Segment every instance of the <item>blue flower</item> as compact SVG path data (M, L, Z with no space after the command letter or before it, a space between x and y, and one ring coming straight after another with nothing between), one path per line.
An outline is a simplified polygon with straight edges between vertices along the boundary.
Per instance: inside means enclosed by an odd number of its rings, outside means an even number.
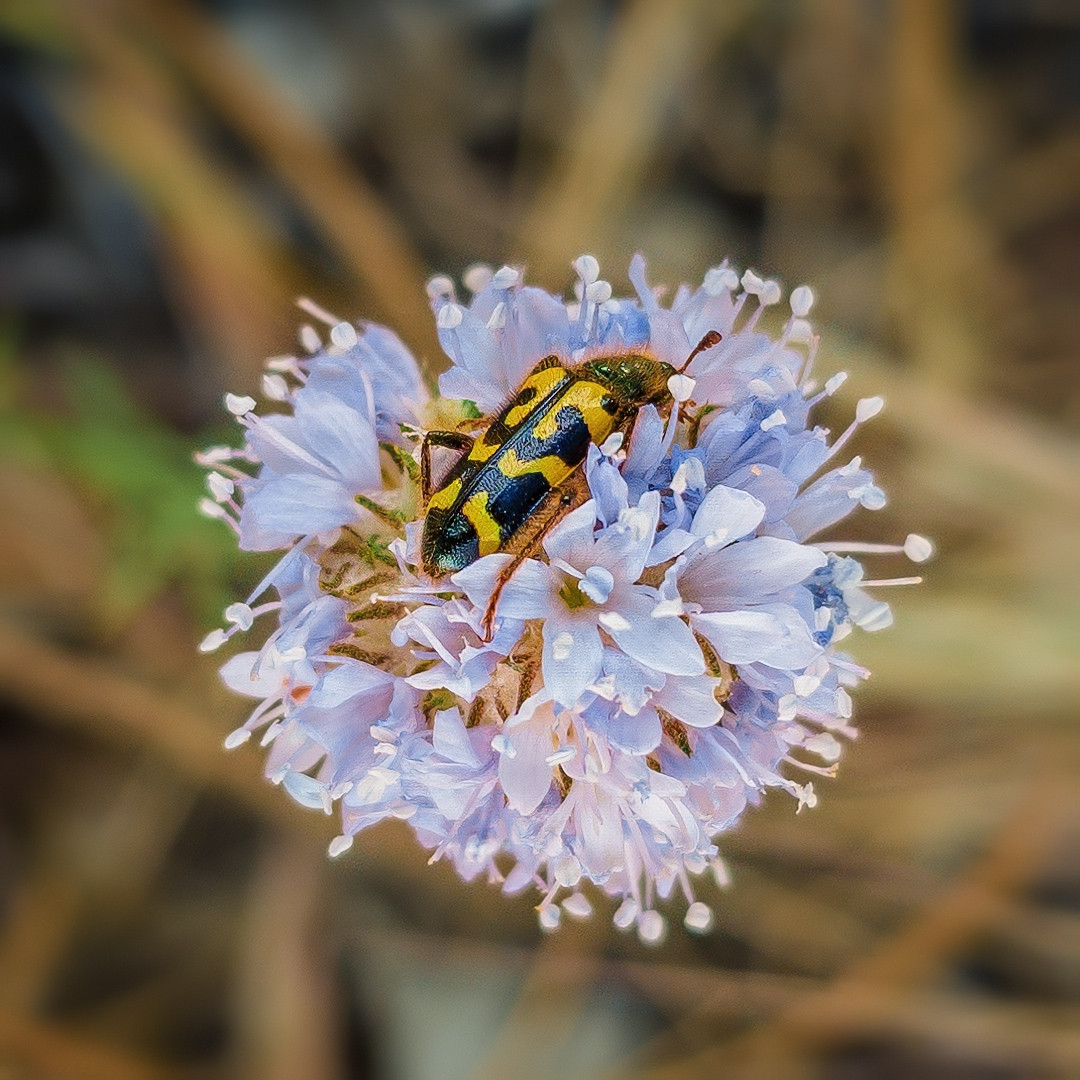
M278 623L260 650L237 654L221 668L226 684L259 704L226 744L234 747L261 730L268 777L304 806L340 813L343 828L330 853L343 854L358 831L390 816L409 821L419 840L469 879L482 874L508 892L540 888L539 921L547 930L590 911L585 882L619 900L614 923L656 942L666 929L656 905L677 889L686 897L686 926L706 930L712 913L694 894L690 879L709 868L724 882L718 839L769 787L787 790L803 806L817 802L811 776L833 776L843 740L854 736L850 688L867 674L834 645L856 628L880 630L892 617L873 590L911 578L867 581L855 554L929 557L930 544L914 534L901 546L815 539L856 508L878 509L885 498L859 459L839 456L856 427L880 411L880 398L860 400L852 426L835 438L810 421L813 406L843 382L837 375L816 391L809 375L818 343L807 318L814 296L805 286L791 292L789 315L776 338L759 329L762 312L782 299L778 284L722 264L663 307L638 255L629 266L635 297L617 299L592 256L575 259L578 282L568 301L524 284L518 268L469 270L467 304L447 277L428 285L440 340L452 364L439 381L441 399L430 400L412 356L389 329L326 318L329 342L305 327L308 356L274 359L262 388L287 411L258 415L253 399L229 395L227 404L245 430L242 448L213 448L200 457L211 470L203 510L230 523L244 548L286 552L252 596L226 610L227 625L202 643L208 651L267 615ZM589 491L515 568L498 593L493 634L485 634L484 613L512 556L487 554L448 579L428 580L419 569L420 504L414 465L423 428L476 415L490 415L511 397L540 358L555 353L568 363L629 348L681 369L668 384L680 406L642 408L630 432L590 448L584 469Z

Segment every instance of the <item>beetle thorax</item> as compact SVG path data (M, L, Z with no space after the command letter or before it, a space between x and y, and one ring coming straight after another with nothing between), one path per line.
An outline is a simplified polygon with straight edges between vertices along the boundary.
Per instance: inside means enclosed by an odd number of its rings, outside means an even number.
M583 376L593 379L610 388L618 399L628 407L640 407L648 403L660 403L671 397L667 385L669 378L676 372L672 366L647 355L639 354L623 354L608 356L601 356L584 362L578 370Z

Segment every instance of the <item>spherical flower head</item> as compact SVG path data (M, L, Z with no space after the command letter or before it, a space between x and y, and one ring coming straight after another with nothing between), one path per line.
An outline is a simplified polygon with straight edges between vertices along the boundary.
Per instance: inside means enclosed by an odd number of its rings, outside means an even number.
M275 410L259 414L252 398L229 395L227 405L245 430L242 447L209 449L207 512L229 523L246 549L285 551L277 566L202 644L211 651L265 615L276 624L259 650L236 654L221 669L227 685L258 703L226 745L235 747L261 730L268 776L304 805L341 816L331 855L344 854L358 831L391 816L410 822L419 840L469 879L482 874L509 893L537 887L543 929L593 910L584 887L615 897L614 923L656 943L667 929L659 904L677 889L686 898L685 927L707 931L712 917L690 882L708 868L724 883L717 838L771 787L784 789L803 807L817 802L812 777L833 776L843 741L855 735L849 689L867 674L835 645L855 628L880 630L892 617L875 588L918 579L867 580L853 554L930 556L929 542L913 534L901 545L847 543L825 534L856 508L878 509L885 498L859 459L841 456L856 427L881 409L880 398L861 401L851 426L835 438L809 420L813 407L843 381L835 375L818 391L810 376L818 340L807 320L814 294L800 285L776 337L759 328L762 314L782 298L779 284L722 264L664 306L636 256L628 273L636 295L618 299L592 256L582 255L571 300L526 285L519 268L471 268L466 303L448 278L434 278L428 289L440 341L452 363L431 396L408 349L385 327L344 323L306 304L327 326L326 339L305 326L303 356L274 358L263 387ZM454 566L434 575L422 553L434 545Z

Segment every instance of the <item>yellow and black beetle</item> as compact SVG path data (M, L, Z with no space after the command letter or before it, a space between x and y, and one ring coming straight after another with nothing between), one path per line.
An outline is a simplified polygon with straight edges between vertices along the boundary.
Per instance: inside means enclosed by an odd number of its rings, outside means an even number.
M531 371L508 404L474 437L461 432L433 431L426 434L421 451L421 493L426 508L420 549L422 571L435 578L455 573L486 554L510 551L518 556L499 577L504 582L518 562L534 550L542 534L572 506L588 497L581 469L591 442L600 445L615 431L627 433L641 408L650 403L662 406L673 400L667 383L678 369L645 353L602 354L572 365L553 355L543 358ZM462 454L435 488L432 482L431 450L435 447L457 450ZM683 367L701 351L720 342L720 334L711 330L691 353ZM484 618L490 632L498 586Z

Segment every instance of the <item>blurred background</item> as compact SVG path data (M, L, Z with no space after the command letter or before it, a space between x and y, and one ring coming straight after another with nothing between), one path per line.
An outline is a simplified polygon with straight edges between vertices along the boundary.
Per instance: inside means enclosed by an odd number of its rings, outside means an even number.
M0 18L0 1078L65 1080L446 1078L951 1077L997 1079L1080 1076L1080 809L1076 704L1080 696L1080 303L1080 6L1073 0L327 0L3 0ZM818 292L819 370L852 372L822 423L843 427L857 397L883 392L889 407L857 440L892 498L885 511L852 519L851 538L896 540L915 530L938 542L922 588L892 592L898 625L856 645L875 675L856 700L861 732L813 813L778 794L722 842L734 885L701 889L718 925L701 939L674 927L653 950L612 930L604 901L591 921L542 937L531 904L429 866L405 826L376 828L335 864L324 855L335 826L262 781L258 751L220 749L246 708L219 688L215 659L194 646L266 565L235 553L228 529L195 514L202 483L192 449L235 436L219 405L224 391L255 392L264 356L294 350L301 293L340 315L388 321L436 374L441 362L422 286L428 274L521 260L537 283L568 289L572 256L591 250L620 292L632 252L646 252L653 282L696 281L723 257Z

